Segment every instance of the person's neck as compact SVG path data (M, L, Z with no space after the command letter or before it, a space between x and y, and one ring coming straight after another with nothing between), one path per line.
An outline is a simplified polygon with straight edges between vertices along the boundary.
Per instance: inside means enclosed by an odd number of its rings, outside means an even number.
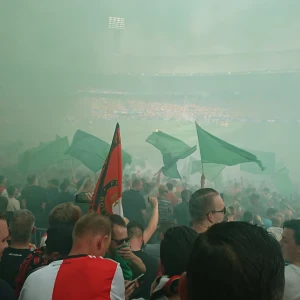
M211 225L212 224L207 224L206 222L200 223L196 223L194 222L192 227L197 233L201 233L206 232Z
M130 246L132 251L140 251L142 247L141 242L136 239L130 239Z
M23 242L25 243L16 242L12 240L10 247L16 249L29 249L29 242L31 241Z
M74 244L69 254L69 256L73 256L85 254L86 255L93 255L90 250L88 246L83 244Z

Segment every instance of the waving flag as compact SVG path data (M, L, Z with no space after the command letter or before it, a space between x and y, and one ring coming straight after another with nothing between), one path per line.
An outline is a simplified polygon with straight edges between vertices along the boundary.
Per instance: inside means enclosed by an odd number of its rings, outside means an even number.
M228 166L232 166L238 164L249 162L256 162L261 169L264 170L264 168L260 160L253 154L235 146L228 143L216 137L204 130L196 123L196 127L198 138L199 145L200 149L201 159L203 163L211 163L220 164Z
M160 151L163 157L164 167L161 169L165 177L173 178L177 178L181 179L180 175L177 168L177 164L178 160L183 159L189 156L196 151L196 146L192 147L189 146L182 141L174 137L160 131L156 132L153 132L145 141L152 145Z
M67 151L67 154L77 159L82 162L85 166L94 172L98 172L103 166L106 158L110 149L110 144L103 140L86 132L79 130L77 130L73 138L72 144ZM122 158L124 168L126 164L131 164L132 159L130 155L126 152L122 150L123 160Z
M94 211L100 214L108 216L108 215L115 214L123 215L121 200L122 192L122 152L120 132L119 124L117 123L111 146L110 150L107 156L97 183L93 197L90 207L90 211Z

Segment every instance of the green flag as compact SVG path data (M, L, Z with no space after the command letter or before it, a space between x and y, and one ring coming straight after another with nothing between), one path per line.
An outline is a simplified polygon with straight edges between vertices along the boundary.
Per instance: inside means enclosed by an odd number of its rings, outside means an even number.
M83 131L77 130L73 138L72 144L66 153L82 162L85 166L94 172L98 172L102 167L110 150L111 145L105 141L97 137ZM126 164L131 164L132 159L130 155L123 150L122 155L123 169Z
M65 154L69 146L68 138L66 137L57 140L57 139L51 142L46 143L42 143L37 147L26 151L20 155L18 162L18 168L23 172L32 172L42 170L47 167L55 163L68 159L68 158Z
M205 176L209 181L213 182L223 170L226 166L225 165L210 163L203 163L203 167L205 175ZM192 164L192 174L194 174L198 172L202 174L202 165L201 160L194 160Z
M262 163L265 168L263 171L256 163L250 162L252 163L247 163L241 164L240 169L242 171L249 172L247 173L266 175L270 175L274 174L275 170L275 153L269 152L265 152L253 150L247 150L249 149L246 150L254 154Z
M153 132L145 141L157 148L163 156L164 167L162 169L163 174L167 177L172 178L181 178L177 168L177 160L183 159L187 157L196 151L196 146L192 147L189 146L182 141L165 133L160 131L156 132Z
M273 175L271 178L272 181L276 187L279 193L283 195L284 197L288 197L288 199L293 192L293 185L289 175L289 170L285 167L284 167Z
M228 143L212 135L204 130L196 123L196 127L201 157L201 160L205 163L214 163L226 165L231 166L238 164L249 162L255 162L259 165L261 169L264 169L262 164L255 155L242 149Z

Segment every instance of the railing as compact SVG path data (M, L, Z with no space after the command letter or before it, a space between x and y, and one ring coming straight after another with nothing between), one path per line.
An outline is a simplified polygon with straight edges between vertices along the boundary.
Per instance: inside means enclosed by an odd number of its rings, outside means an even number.
M36 228L35 232L32 239L32 243L38 248L40 245L41 237L42 239L43 235L47 232L47 229L45 228Z

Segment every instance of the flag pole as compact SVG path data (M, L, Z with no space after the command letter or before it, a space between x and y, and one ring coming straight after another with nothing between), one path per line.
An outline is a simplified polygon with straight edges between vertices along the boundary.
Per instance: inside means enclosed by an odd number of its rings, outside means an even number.
M202 170L201 181L201 189L205 187L205 178L206 180L204 173L204 165L201 159Z

